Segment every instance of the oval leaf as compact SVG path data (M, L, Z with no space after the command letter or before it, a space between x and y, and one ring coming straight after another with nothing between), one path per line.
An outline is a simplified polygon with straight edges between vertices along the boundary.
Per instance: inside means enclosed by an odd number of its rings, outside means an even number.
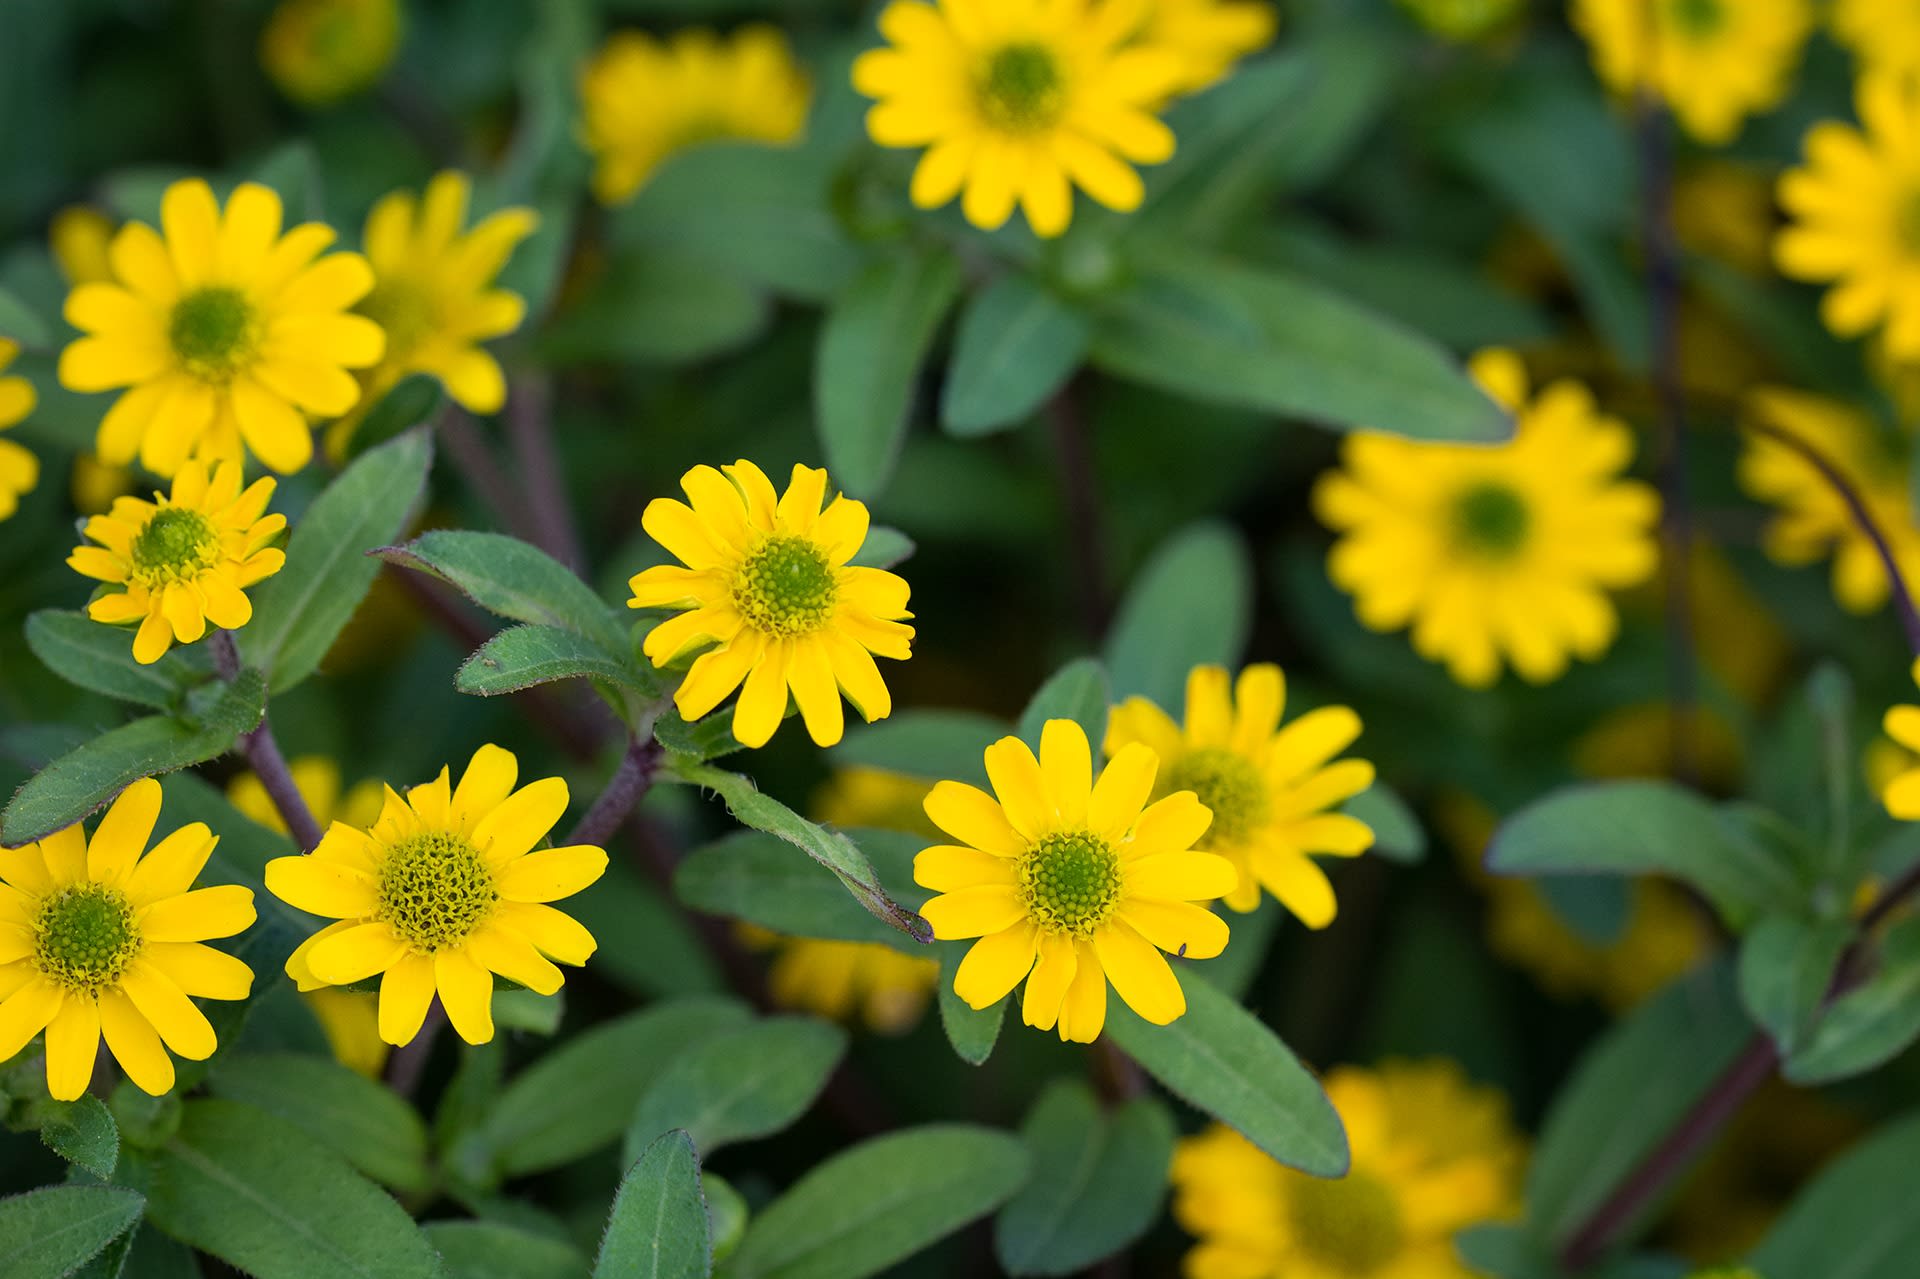
M718 1035L675 1058L642 1097L627 1129L626 1159L635 1159L663 1134L676 1129L685 1132L704 1156L729 1143L766 1136L784 1129L808 1109L841 1059L848 1039L841 1029L810 1017L781 1015Z
M1073 719L1085 730L1092 749L1097 756L1104 740L1111 694L1107 674L1100 662L1092 658L1080 658L1068 663L1048 679L1033 696L1019 720L1018 735L1037 752L1045 722L1050 719Z
M330 1059L290 1053L221 1055L210 1073L209 1086L215 1096L249 1104L286 1121L341 1156L361 1172L398 1190L423 1191L429 1183L427 1129L417 1112L390 1089Z
M89 1260L141 1218L143 1198L134 1191L118 1187L54 1186L0 1199L0 1241L4 1241L7 1272L11 1279L61 1279Z
M484 609L511 620L574 631L616 654L629 651L626 622L569 569L537 547L507 535L461 530L432 530L401 546L382 546L375 552L380 559L436 577L452 585Z
M1071 377L1085 357L1092 328L1087 315L1026 275L1009 275L999 278L966 303L955 334L953 356L943 391L941 413L943 427L958 437L979 436L1020 423Z
M1104 657L1115 701L1137 694L1172 712L1180 711L1189 670L1204 663L1234 668L1242 658L1251 623L1253 584L1252 560L1241 535L1225 525L1210 522L1191 526L1168 539L1150 558L1123 599L1107 638Z
M694 1144L686 1132L673 1129L654 1140L624 1176L614 1199L593 1273L595 1279L702 1279L711 1273L711 1228Z

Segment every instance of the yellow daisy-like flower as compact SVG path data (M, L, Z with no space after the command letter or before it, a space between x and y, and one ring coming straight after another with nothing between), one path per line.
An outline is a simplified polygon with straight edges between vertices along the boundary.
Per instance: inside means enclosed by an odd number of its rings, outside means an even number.
M893 0L878 20L890 47L865 52L853 63L853 85L877 102L867 116L868 132L883 147L927 147L911 181L910 198L920 208L937 208L960 194L964 216L987 231L1004 225L1018 202L1036 235L1062 235L1071 221L1073 184L1110 209L1129 212L1141 204L1145 189L1132 164L1162 163L1174 153L1175 136L1156 115L1169 96L1194 76L1186 57L1170 48L1131 43L1142 16L1138 5L1119 0Z
M1153 1024L1168 1025L1187 1009L1179 981L1160 951L1195 959L1215 958L1228 944L1227 922L1200 904L1232 892L1238 877L1229 860L1194 850L1212 816L1190 790L1149 803L1160 763L1151 748L1134 742L1118 751L1095 782L1086 731L1069 719L1044 724L1039 759L1019 737L1004 737L984 752L993 795L957 781L940 781L924 802L928 816L957 843L927 848L915 858L915 882L936 893L920 911L940 940L979 938L955 971L954 992L976 1010L995 1004L1026 979L1022 1010L1025 1023L1075 1042L1095 1041L1105 1023L1108 981L1132 1010Z
M1904 0L1835 0L1829 18L1830 26L1837 41L1849 49L1868 70L1904 73L1920 70L1920 11Z
M1666 102L1685 131L1703 143L1717 145L1733 141L1747 116L1772 110L1786 95L1803 45L1814 23L1810 0L1572 0L1571 21L1588 42L1595 69L1608 88L1621 94L1647 90Z
M883 944L765 935L763 943L776 950L768 974L769 995L777 1005L844 1022L860 1019L874 1032L886 1035L903 1035L919 1022L928 1007L940 974L937 960L909 955Z
M1496 349L1475 355L1469 370L1482 388L1517 416L1514 440L1497 448L1420 442L1366 430L1345 437L1342 469L1323 475L1312 494L1318 518L1340 535L1328 559L1333 583L1354 595L1359 621L1376 632L1412 625L1412 646L1425 658L1444 662L1455 680L1470 687L1491 686L1506 661L1528 682L1547 683L1565 672L1571 654L1591 660L1605 652L1617 634L1618 616L1607 592L1638 584L1657 568L1659 498L1649 486L1620 478L1634 451L1631 430L1599 412L1585 387L1564 379L1529 400L1524 364L1513 353Z
M57 213L50 224L49 239L50 251L69 285L97 282L109 282L114 278L108 250L116 227L114 221L102 212L89 206L77 205L64 208Z
M39 468L38 458L26 447L11 440L0 439L0 522L17 512L20 497L29 492L38 484ZM8 429L26 418L38 402L34 387L22 377L0 377L0 430ZM11 339L0 338L0 372L18 356L19 344Z
M1525 8L1527 0L1397 0L1398 4L1428 31L1452 41L1472 41L1489 35L1506 25Z
M1171 1170L1174 1218L1200 1240L1183 1261L1186 1279L1475 1279L1453 1249L1453 1234L1465 1228L1511 1217L1517 1210L1526 1148L1512 1125L1504 1095L1470 1083L1455 1062L1388 1062L1373 1070L1346 1067L1330 1072L1325 1087L1345 1126L1352 1154L1351 1172L1337 1181L1314 1178L1279 1164L1229 1128L1216 1124L1177 1146Z
M613 34L579 75L583 114L579 130L581 141L596 158L591 187L602 204L615 205L630 200L672 154L706 143L732 139L781 146L797 140L805 125L811 97L808 78L795 59L784 35L772 26L753 23L727 38L703 29L683 30L663 42L638 31Z
M1770 558L1786 566L1806 565L1831 555L1833 596L1849 611L1864 614L1880 608L1888 598L1890 585L1880 556L1833 485L1798 451L1764 434L1749 431L1737 471L1741 486L1752 496L1779 509L1764 531L1762 546ZM1786 389L1764 388L1751 394L1746 408L1754 419L1789 432L1819 452L1854 489L1890 546L1902 576L1909 582L1920 581L1920 538L1905 463L1865 414L1837 401Z
M130 497L118 498L107 514L89 518L83 534L97 544L77 547L66 562L82 575L126 587L123 591L99 595L87 608L91 619L109 624L140 623L133 644L133 657L143 665L158 661L176 641L189 644L201 639L209 625L235 631L250 622L253 608L244 590L281 570L285 553L272 545L287 525L284 515L264 513L276 483L266 477L243 489L240 464L226 460L213 465L198 457L184 465L174 479L170 495L156 492L153 503Z
M1355 817L1327 811L1373 784L1374 766L1362 759L1330 760L1360 735L1361 721L1349 707L1322 707L1280 728L1286 693L1280 667L1263 663L1244 668L1231 692L1228 671L1218 666L1194 667L1187 680L1184 728L1146 697L1131 697L1112 711L1104 749L1111 758L1136 742L1151 748L1161 760L1155 795L1191 790L1214 817L1199 847L1227 858L1239 873L1238 887L1224 899L1230 908L1245 913L1258 905L1263 887L1312 929L1325 927L1336 915L1333 888L1311 854L1354 857L1373 845L1373 831Z
M75 511L83 515L96 515L108 511L115 500L134 491L138 482L136 474L131 468L105 465L93 453L80 453L75 456L69 481L69 495Z
M892 702L872 655L904 660L910 657L909 586L893 572L848 564L865 542L870 519L865 504L841 494L822 510L828 479L824 470L795 465L786 494L778 496L766 474L744 458L725 468L695 466L680 481L692 505L664 497L650 502L643 514L643 528L682 563L645 569L630 580L632 608L662 607L689 610L656 626L644 639L644 652L658 666L711 644L693 663L675 694L676 707L689 720L704 716L740 687L732 723L735 737L749 748L765 745L785 715L790 690L813 740L824 747L843 737L842 692L869 723L889 715Z
M1881 790L1882 801L1890 815L1899 820L1908 821L1920 820L1920 767L1905 767L1887 780ZM1899 705L1889 709L1884 718L1883 727L1888 737L1910 752L1920 752L1920 706ZM1920 659L1912 667L1912 678L1920 684Z
M1222 80L1240 59L1267 46L1273 39L1279 23L1272 6L1257 0L1147 0L1145 19L1134 38L1139 45L1170 50L1180 57L1184 66L1175 90L1184 93L1198 92Z
M375 365L384 351L380 326L347 310L373 287L373 275L364 258L351 252L319 256L335 237L330 227L306 222L281 235L282 203L275 191L247 182L233 191L223 213L206 181L186 179L170 184L162 200L162 234L137 221L118 231L109 249L115 282L80 284L68 296L64 316L86 334L65 348L58 367L62 385L82 393L129 387L104 415L95 448L107 464L123 465L137 456L154 473L171 477L196 451L239 462L245 448L276 473L291 473L309 462L313 445L305 413L331 417L351 410L360 386L347 370Z
M33 1037L45 1029L46 1077L53 1098L76 1100L89 1084L102 1038L130 1081L153 1096L168 1092L176 1076L168 1050L190 1060L205 1060L216 1050L215 1031L191 997L239 1001L249 994L254 974L244 962L202 943L240 933L256 920L251 890L239 885L192 888L218 841L203 822L182 827L147 849L163 803L161 785L151 778L134 782L115 800L88 840L77 824L35 843L0 853L0 1062L20 1052Z
M288 98L308 106L323 106L357 94L379 80L393 60L401 41L403 22L399 0L281 0L262 31L259 58L268 75Z
M552 961L582 966L597 944L581 924L548 903L573 895L599 879L608 861L603 849L585 845L536 849L567 809L570 794L563 778L544 778L516 790L518 760L507 750L485 744L474 754L456 789L445 767L434 781L411 789L404 798L387 787L380 816L365 830L335 820L312 854L277 858L266 865L267 889L298 909L337 920L309 938L287 959L286 970L301 991L359 983L380 974L379 1033L387 1043L400 1046L415 1038L436 993L457 1033L470 1044L491 1041L493 973L547 996L561 988L564 976Z

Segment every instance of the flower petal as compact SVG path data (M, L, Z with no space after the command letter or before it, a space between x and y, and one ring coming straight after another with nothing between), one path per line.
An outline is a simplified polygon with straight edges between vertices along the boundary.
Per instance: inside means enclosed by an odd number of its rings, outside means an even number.
M1013 861L969 847L950 845L938 845L923 850L915 857L914 874L916 884L940 893L953 892L976 887L996 885L1011 887L1016 881Z
M159 782L149 776L133 783L120 793L97 826L87 848L87 877L96 883L124 886L140 856L146 848L158 819L162 800L162 789Z
M236 935L254 923L256 918L252 889L238 885L219 885L160 900L146 907L138 917L139 930L145 941L158 943L193 942Z
M74 996L66 999L47 1027L45 1037L46 1075L50 1096L59 1101L75 1101L85 1092L96 1067L101 1034L101 1021L98 1005L93 998Z
M575 845L538 850L508 862L496 872L496 887L503 898L519 902L549 902L568 897L584 889L600 878L608 864L608 856L599 846Z
M107 1047L129 1080L150 1095L161 1096L172 1089L176 1078L174 1065L154 1028L123 992L113 990L102 993L98 1005L100 1028Z
M1132 899L1122 904L1117 915L1156 946L1172 955L1192 959L1206 959L1218 956L1228 944L1230 932L1227 922L1214 912L1185 901L1154 899Z
M410 952L390 966L383 976L378 998L378 1026L381 1039L390 1045L401 1046L411 1042L419 1033L435 993L435 972L433 959L424 955Z
M409 946L384 922L367 922L353 925L315 944L306 957L307 966L314 976L327 984L345 985L364 980L385 970L407 952Z
M1029 974L1037 955L1038 929L1024 920L1015 926L984 937L972 946L955 971L953 991L964 1002L976 1010L983 1009L1004 998Z
M1092 833L1111 844L1120 844L1139 818L1151 794L1159 766L1159 758L1151 748L1139 742L1131 742L1119 748L1102 772L1091 794L1087 818Z
M992 796L970 784L946 780L936 783L923 802L923 809L935 825L960 842L999 857L1016 857L1026 850L1028 843L1011 825L1000 803Z
M472 840L489 865L495 868L530 851L564 816L570 799L567 783L560 777L549 777L532 782L509 796L478 822L473 829Z
M1238 882L1238 874L1229 860L1213 854L1182 850L1139 858L1121 864L1124 890L1128 900L1151 899L1178 901L1210 900L1231 893Z
M217 1047L217 1040L211 1024L180 988L159 969L144 959L135 959L122 975L121 988L141 1015L152 1025L168 1048L178 1056L197 1061L210 1057Z
M1186 1002L1177 977L1158 950L1126 923L1114 923L1096 933L1091 941L1106 976L1122 999L1133 1011L1152 1024L1167 1025L1185 1012Z
M922 907L920 913L932 926L935 936L943 941L980 937L1006 929L1027 918L1026 911L1012 885L989 885L934 896Z
M492 976L463 948L438 951L433 959L436 987L454 1030L470 1045L490 1042L494 1034L491 1006L493 986Z

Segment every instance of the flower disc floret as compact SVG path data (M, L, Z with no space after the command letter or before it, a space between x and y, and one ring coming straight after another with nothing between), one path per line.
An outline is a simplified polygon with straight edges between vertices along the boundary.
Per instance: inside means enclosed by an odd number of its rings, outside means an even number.
M1256 834L1269 822L1273 805L1268 784L1251 758L1232 750L1221 748L1200 748L1174 756L1169 763L1164 787L1168 793L1190 789L1214 815L1210 833L1217 843L1238 843Z
M1056 125L1069 98L1061 62L1047 46L1033 41L1006 45L988 56L979 87L980 110L987 120L1009 132L1036 132Z
M831 619L838 592L832 566L819 546L806 538L778 535L769 539L743 562L733 584L733 602L750 624L769 634L788 636L810 634L822 628Z
M1497 559L1517 554L1525 545L1531 518L1525 498L1511 486L1495 482L1480 481L1469 486L1455 501L1454 518L1456 537L1462 550Z
M109 885L75 884L43 899L34 927L34 964L44 976L70 991L93 995L117 983L142 946L132 907L123 893Z
M132 558L135 576L150 587L193 577L210 568L217 562L221 539L218 531L206 516L190 508L168 505L156 511L133 541Z
M400 936L423 951L432 952L464 942L492 912L500 897L492 874L470 841L456 832L427 831L401 841L390 849L379 870L379 916Z
M255 309L241 290L224 286L207 286L187 294L174 304L168 324L168 338L176 356L189 373L207 383L225 383L254 360L258 325Z
M1088 831L1049 834L1020 858L1018 877L1021 899L1033 921L1044 931L1069 934L1077 938L1087 938L1110 918L1122 892L1118 857L1105 841Z
M1288 1181L1286 1203L1290 1224L1301 1249L1335 1275L1371 1275L1399 1254L1404 1245L1405 1231L1398 1197L1389 1184L1361 1171L1336 1180L1300 1177Z

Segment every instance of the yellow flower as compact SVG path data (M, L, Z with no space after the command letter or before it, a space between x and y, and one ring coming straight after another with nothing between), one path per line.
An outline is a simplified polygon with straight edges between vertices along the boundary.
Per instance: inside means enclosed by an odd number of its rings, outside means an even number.
M1359 621L1373 631L1412 626L1412 645L1424 658L1444 662L1455 680L1470 687L1489 687L1499 676L1503 659L1529 682L1546 683L1564 673L1571 654L1591 660L1604 653L1615 637L1619 618L1606 590L1628 587L1648 577L1657 566L1658 496L1644 484L1619 478L1631 459L1634 438L1626 426L1599 413L1588 390L1572 381L1554 382L1529 403L1524 366L1512 353L1496 349L1475 356L1469 368L1477 382L1519 419L1514 440L1497 448L1428 443L1367 431L1350 434L1343 445L1344 469L1322 476L1313 494L1316 513L1340 535L1328 559L1334 584L1354 595Z
M113 220L99 210L86 206L77 205L64 208L57 213L51 223L49 237L51 251L69 285L97 282L109 282L114 278L108 251L115 227Z
M1920 10L1903 0L1835 0L1830 16L1830 25L1837 41L1848 48L1869 71L1903 73L1920 70Z
M606 206L628 201L672 154L706 143L733 139L781 146L795 141L804 129L811 96L808 80L778 29L753 23L728 38L700 29L680 31L664 42L632 30L613 34L581 72L579 83L583 113L579 131L582 142L596 158L592 184L595 195Z
M90 1083L101 1037L129 1080L151 1095L167 1093L176 1076L168 1050L190 1060L205 1060L216 1050L215 1031L190 997L237 1000L247 997L254 976L246 964L201 942L236 935L255 922L252 891L239 885L191 888L218 841L205 824L194 822L175 831L148 850L162 802L162 786L149 777L126 787L87 840L77 823L37 843L0 852L0 1062L13 1056L44 1028L48 1088L55 1099L75 1100Z
M325 987L304 992L300 995L317 1020L333 1056L343 1065L369 1078L379 1078L390 1054L390 1047L380 1036L378 1015L379 998L376 994Z
M817 821L840 828L871 827L937 836L937 830L927 819L922 805L933 783L871 767L852 766L836 770L814 795L814 816Z
M796 464L783 497L759 468L744 458L727 467L697 466L681 478L691 506L667 497L651 501L643 513L644 530L684 564L649 567L630 580L632 608L662 607L689 610L652 628L643 649L657 666L711 644L693 663L675 694L677 709L689 721L706 715L737 688L741 690L732 721L735 738L748 747L764 746L785 716L790 689L814 742L836 744L844 734L840 691L869 722L888 716L892 700L871 655L905 660L910 656L909 585L895 573L848 564L865 541L870 520L864 504L841 494L822 510L827 472Z
M1779 508L1763 534L1763 547L1770 559L1787 566L1807 565L1831 554L1834 597L1849 611L1864 614L1878 609L1888 598L1890 586L1881 558L1836 489L1799 452L1763 434L1749 432L1738 467L1739 483L1750 495ZM1913 582L1920 571L1920 528L1916 525L1905 465L1864 414L1836 401L1785 389L1763 388L1751 394L1747 407L1755 420L1788 431L1817 451L1848 481L1889 543L1903 578Z
M1198 92L1222 80L1238 60L1268 45L1273 39L1279 21L1272 7L1257 0L1147 0L1145 19L1134 36L1137 45L1168 50L1178 55L1184 65L1174 90L1185 93Z
M1413 16L1426 29L1449 40L1464 42L1479 39L1492 33L1506 24L1525 8L1527 0L1397 0L1401 7Z
M263 514L276 482L264 477L242 491L240 463L226 460L213 465L197 457L178 470L169 495L156 492L154 503L127 496L116 500L108 514L89 518L83 534L97 544L77 547L66 562L80 574L126 589L97 596L87 608L91 619L110 624L139 622L132 653L141 665L158 661L175 642L192 643L203 637L208 625L235 631L250 622L253 607L243 590L281 570L285 553L270 545L286 527L285 516Z
M351 410L360 390L347 369L370 366L381 358L385 338L372 320L346 313L373 285L371 269L359 254L342 253L316 258L335 238L330 227L307 222L281 235L282 204L276 192L252 182L236 187L223 214L208 184L197 178L171 183L162 199L162 235L142 222L130 222L115 235L109 252L116 282L79 284L66 299L65 318L85 334L62 352L58 376L68 389L89 392L127 387L101 421L95 448L104 462L121 466L138 455L148 470L171 477L196 450L238 462L245 448L278 473L299 470L312 457L312 435L302 411L333 417Z
M39 464L37 457L24 446L10 440L0 439L0 522L17 512L20 497L32 490L38 484ZM26 418L36 406L36 391L26 379L19 377L0 377L0 430L8 429ZM20 348L17 342L0 336L0 371L4 370L16 357Z
M485 1043L494 1036L491 1001L495 973L546 996L560 989L564 977L551 961L583 965L597 944L585 928L548 903L573 895L598 880L608 863L604 850L588 845L535 849L566 811L570 794L563 778L545 778L516 790L517 759L498 746L484 745L474 754L456 790L445 767L434 781L411 789L404 799L387 787L380 816L365 830L335 820L313 854L276 858L266 866L267 889L298 909L337 920L306 940L287 960L286 970L301 991L360 982L380 974L379 1033L388 1044L403 1045L416 1037L436 992L456 1032L469 1043Z
M1062 1041L1093 1042L1105 1024L1108 981L1131 1009L1152 1024L1169 1024L1187 1009L1180 983L1160 950L1199 960L1220 955L1230 937L1226 921L1199 904L1233 892L1237 875L1227 859L1193 850L1212 818L1192 792L1181 791L1149 805L1159 762L1151 748L1137 743L1121 748L1095 782L1086 732L1072 720L1048 720L1043 729L1039 759L1019 738L1008 736L985 750L985 762L994 795L957 781L940 781L925 800L927 815L958 843L927 848L915 858L915 881L936 893L920 911L940 940L979 938L956 970L953 991L974 1009L988 1007L1026 979L1022 1020L1042 1030L1056 1028Z
M1908 79L1890 74L1866 74L1856 82L1856 106L1860 127L1827 120L1806 131L1806 165L1783 174L1778 186L1779 201L1793 222L1775 238L1775 260L1783 274L1798 280L1834 283L1822 300L1822 321L1837 337L1857 338L1882 323L1887 355L1896 363L1920 361L1920 154L1909 141L1920 124L1920 94Z
M1809 0L1573 0L1570 20L1588 42L1597 74L1610 89L1622 94L1646 90L1664 100L1688 135L1713 146L1733 141L1747 115L1768 112L1784 98L1814 17Z
M857 1015L872 1031L887 1035L905 1034L924 1015L939 977L939 963L932 959L904 954L885 944L784 937L767 933L763 943L776 949L769 973L769 993L776 1005L809 1012L838 1021L850 1021Z
M1689 170L1676 181L1673 197L1675 232L1681 246L1688 251L1727 262L1750 275L1765 276L1771 268L1771 242L1775 229L1772 183L1766 174L1737 163L1713 159Z
M1908 767L1887 780L1881 790L1882 801L1891 816L1902 821L1920 820L1920 767ZM1888 737L1911 752L1920 752L1920 706L1899 705L1888 709L1882 725ZM1911 673L1916 683L1920 683L1920 660L1916 660Z
M1227 670L1216 666L1194 667L1187 681L1184 729L1145 697L1128 698L1110 716L1104 751L1112 758L1134 742L1150 747L1161 760L1155 795L1191 790L1214 817L1198 847L1229 859L1239 875L1238 887L1224 899L1230 908L1245 913L1259 904L1262 886L1312 929L1325 927L1337 913L1333 888L1310 854L1353 857L1373 845L1373 833L1361 820L1328 810L1370 786L1374 778L1373 765L1358 759L1328 763L1361 733L1360 719L1347 707L1321 707L1280 728L1286 693L1284 677L1278 665L1260 664L1244 668L1231 695Z
M322 106L358 93L376 83L393 60L402 36L402 16L399 0L282 0L270 17L261 35L260 60L269 76L287 97L308 106Z
M880 28L890 46L861 54L852 67L854 86L878 102L867 115L868 132L883 147L927 147L911 181L910 198L918 208L937 208L961 194L963 215L975 226L992 231L1006 223L1018 201L1035 233L1050 238L1065 232L1072 215L1071 183L1108 208L1130 212L1143 202L1144 185L1130 164L1160 163L1174 154L1175 138L1155 112L1193 74L1181 55L1170 49L1129 44L1140 15L1136 5L1118 0L895 0L881 13Z
M1330 1072L1325 1089L1345 1124L1352 1153L1351 1172L1340 1180L1323 1180L1286 1168L1219 1123L1178 1144L1171 1169L1176 1220L1201 1241L1184 1258L1187 1279L1472 1279L1475 1274L1455 1254L1452 1237L1459 1230L1512 1216L1519 1208L1518 1183L1526 1152L1500 1092L1469 1083L1455 1062L1438 1060L1418 1063L1388 1062L1374 1070L1346 1067Z
M115 500L133 492L138 478L129 467L109 466L101 462L95 454L84 452L75 456L70 477L69 493L74 509L82 515L96 515L108 511Z

